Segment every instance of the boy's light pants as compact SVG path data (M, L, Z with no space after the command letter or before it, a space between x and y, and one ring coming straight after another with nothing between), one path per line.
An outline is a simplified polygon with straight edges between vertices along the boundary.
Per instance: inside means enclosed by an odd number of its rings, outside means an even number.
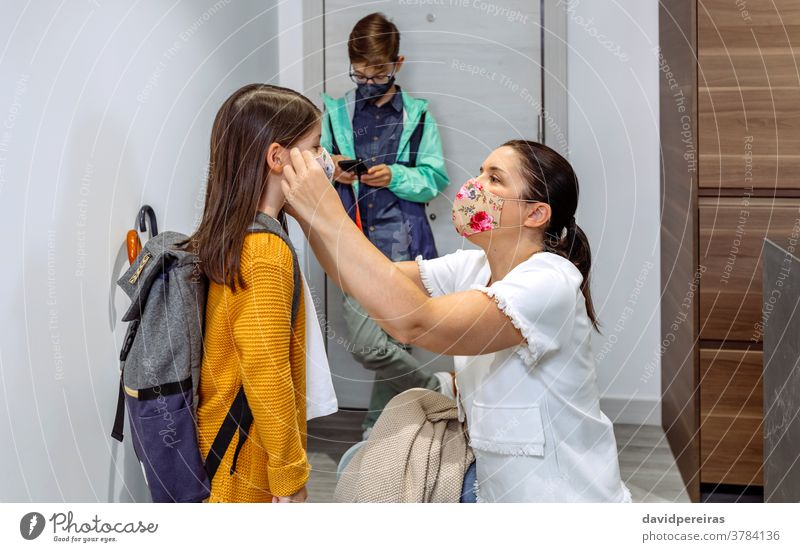
M375 372L375 378L367 414L362 425L364 429L372 427L387 403L396 395L410 388L423 388L439 390L439 380L422 369L418 360L409 353L408 347L387 334L377 323L372 320L360 304L351 296L344 294L343 307L344 318L348 328L350 341L346 345L353 357L367 369Z

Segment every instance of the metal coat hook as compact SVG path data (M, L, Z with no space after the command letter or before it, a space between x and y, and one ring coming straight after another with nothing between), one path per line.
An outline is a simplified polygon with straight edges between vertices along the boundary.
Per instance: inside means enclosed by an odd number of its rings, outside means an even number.
M137 217L138 221L138 228L140 232L148 231L150 239L158 234L156 215L154 211L150 205L143 205L140 210Z

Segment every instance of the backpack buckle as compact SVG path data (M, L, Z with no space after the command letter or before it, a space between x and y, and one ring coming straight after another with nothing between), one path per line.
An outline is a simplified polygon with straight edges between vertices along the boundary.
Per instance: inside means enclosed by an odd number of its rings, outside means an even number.
M129 323L124 342L120 354L119 360L124 363L129 353L133 343L139 324L139 320L134 320Z

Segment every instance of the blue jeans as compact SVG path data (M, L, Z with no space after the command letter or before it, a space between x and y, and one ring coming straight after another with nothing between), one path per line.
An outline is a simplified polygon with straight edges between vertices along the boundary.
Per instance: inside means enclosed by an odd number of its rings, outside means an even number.
M474 487L476 480L476 464L474 460L465 473L462 489L460 503L477 503Z

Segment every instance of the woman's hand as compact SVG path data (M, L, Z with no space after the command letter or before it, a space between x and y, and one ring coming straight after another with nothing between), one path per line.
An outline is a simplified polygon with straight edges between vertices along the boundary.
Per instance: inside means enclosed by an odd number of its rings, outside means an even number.
M286 200L290 207L288 212L300 222L317 225L323 225L330 222L340 222L343 217L349 219L336 191L326 176L321 166L317 162L310 151L301 151L297 148L291 148L290 153L290 163L285 167L282 182L282 187Z
M273 496L272 503L301 503L306 501L309 496L305 485L301 489L294 494L288 497Z

